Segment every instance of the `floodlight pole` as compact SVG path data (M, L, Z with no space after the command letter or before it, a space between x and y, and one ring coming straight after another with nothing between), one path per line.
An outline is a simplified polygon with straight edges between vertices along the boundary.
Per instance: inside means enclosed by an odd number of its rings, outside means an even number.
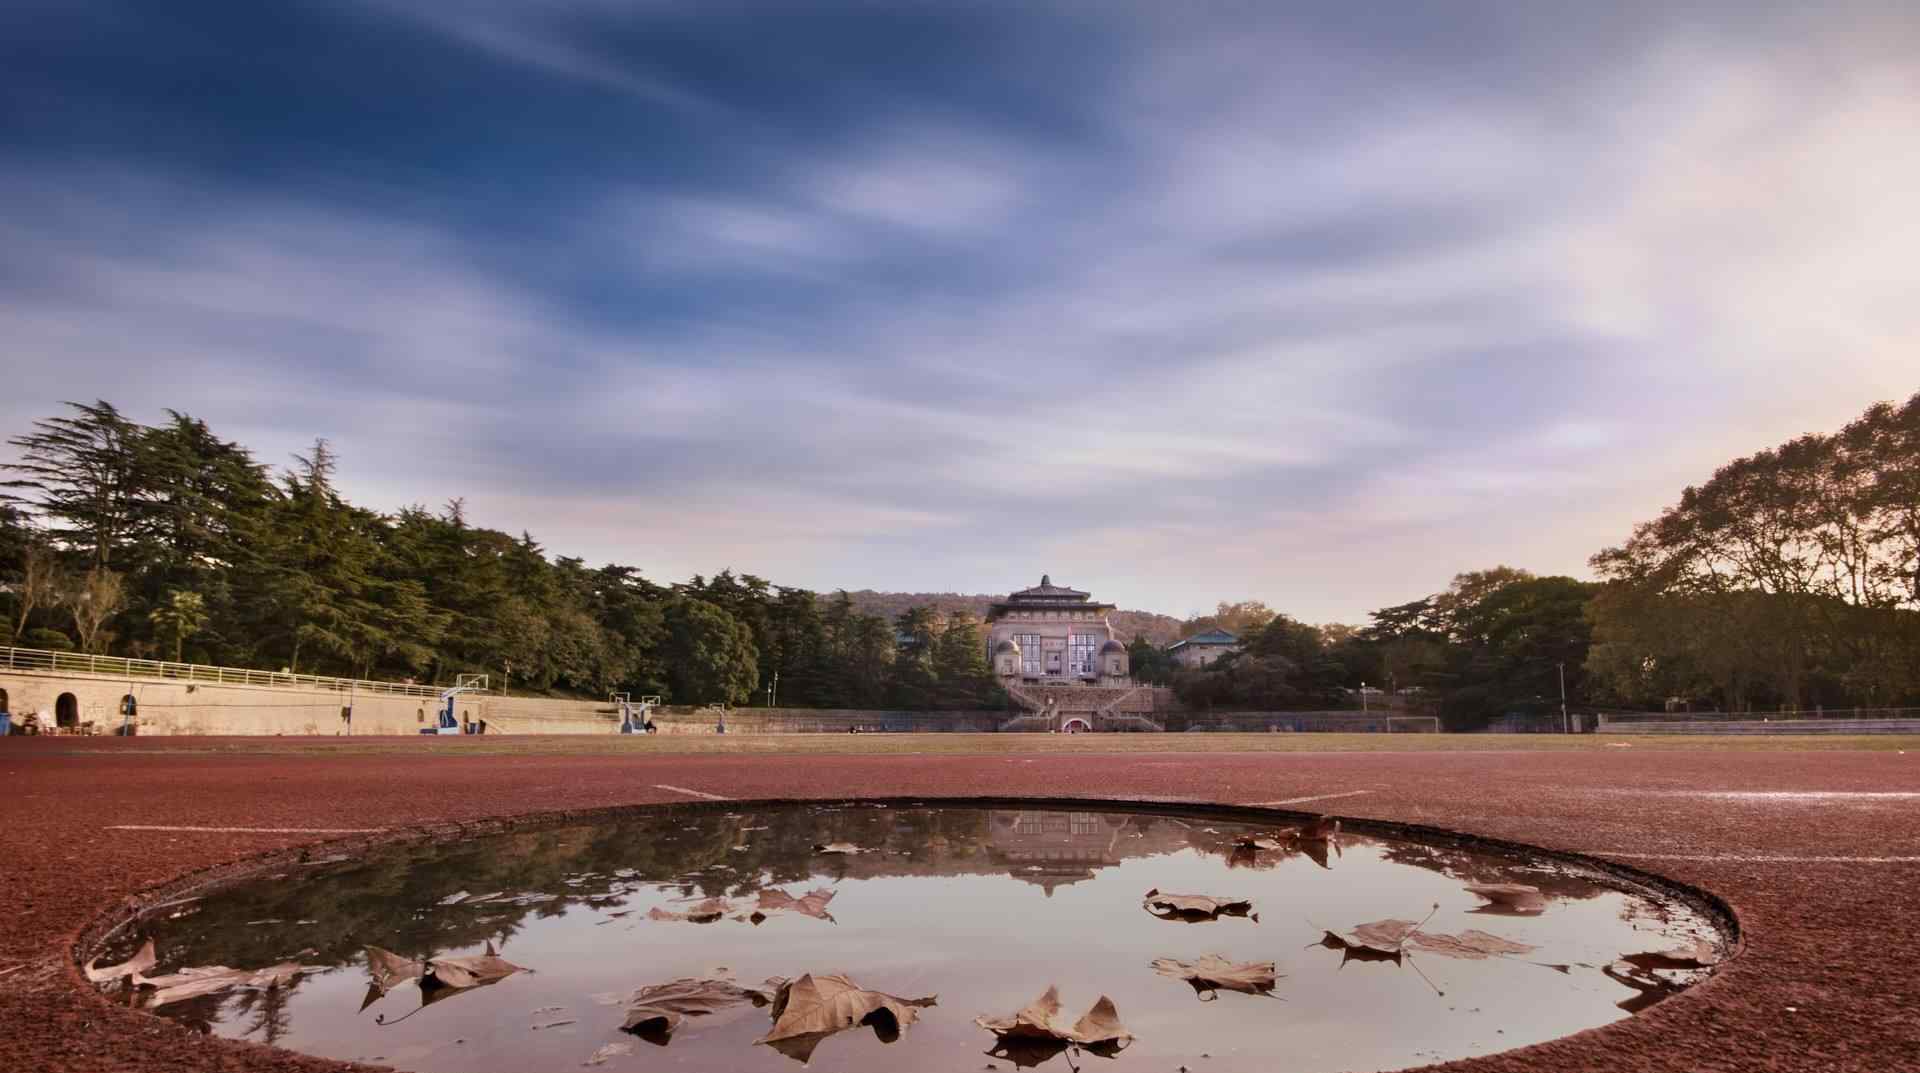
M1571 729L1566 700L1565 675L1565 664L1562 660L1558 665L1561 714L1563 718L1563 733L1571 733Z
M1363 679L1360 684L1360 693L1362 704L1363 714L1368 712L1368 703L1366 682Z

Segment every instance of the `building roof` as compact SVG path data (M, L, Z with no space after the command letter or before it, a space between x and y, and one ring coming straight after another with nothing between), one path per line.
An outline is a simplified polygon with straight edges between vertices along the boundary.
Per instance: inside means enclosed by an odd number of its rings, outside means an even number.
M1238 646L1242 640L1236 635L1223 629L1213 628L1183 639L1168 647L1166 651L1173 651L1189 645L1204 646Z
M1115 605L1091 602L1089 593L1052 583L1049 575L1043 575L1038 586L1013 592L1004 600L991 605L987 617L990 621L1012 610L1052 610L1063 609L1101 611L1115 610Z
M1126 646L1116 639L1109 639L1102 647L1100 651L1103 653L1112 652L1126 652Z

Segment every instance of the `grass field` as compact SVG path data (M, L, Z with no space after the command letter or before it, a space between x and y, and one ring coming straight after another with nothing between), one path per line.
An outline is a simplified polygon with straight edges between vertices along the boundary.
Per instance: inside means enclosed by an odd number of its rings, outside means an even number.
M176 755L199 753L334 755L538 755L545 756L672 755L934 755L1456 752L1516 751L1535 752L1691 751L1716 752L1869 751L1881 752L1920 751L1920 735L1797 735L1793 736L1474 734L1213 733L1195 734L935 734L591 735L490 735L466 737L294 737L102 739L50 739L41 746L45 752L109 751L123 755L146 753Z

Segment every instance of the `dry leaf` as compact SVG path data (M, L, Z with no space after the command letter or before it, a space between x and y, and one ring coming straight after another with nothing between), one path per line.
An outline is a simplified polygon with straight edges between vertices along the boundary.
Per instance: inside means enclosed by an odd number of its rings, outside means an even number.
M1234 849L1247 852L1276 851L1286 849L1286 843L1277 836L1269 836L1242 835L1234 844Z
M733 910L733 904L722 898L709 898L694 905L684 912L679 912L657 907L649 910L648 919L667 921L685 921L702 924L715 922Z
M1252 903L1246 900L1235 900L1203 895L1165 894L1154 888L1145 894L1143 904L1148 912L1162 919L1190 922L1201 922L1213 920L1223 915L1249 917L1257 922L1258 916L1252 912Z
M621 1028L658 1045L665 1046L676 1028L688 1017L704 1017L744 1004L764 1006L773 1001L773 990L748 989L727 980L684 978L666 983L646 986L633 993L628 1003L628 1015Z
M1410 934L1409 941L1423 951L1442 956L1466 959L1481 959L1489 957L1528 953L1537 948L1531 945L1512 941L1477 930L1468 930L1456 935L1439 934L1416 930Z
M424 1005L472 988L492 984L524 969L499 957L489 940L482 955L428 959L420 981Z
M1324 842L1336 836L1340 829L1340 820L1322 815L1323 816L1316 816L1297 830L1294 838L1304 842Z
M1531 915L1544 911L1548 904L1538 887L1522 884L1476 884L1464 887L1469 892L1487 900L1488 904L1481 911Z
M1209 954L1192 963L1166 958L1155 959L1151 965L1160 974L1187 981L1204 1002L1216 997L1218 989L1252 994L1269 994L1276 984L1276 965L1272 962L1234 963L1217 954Z
M828 1036L860 1024L871 1025L883 1043L897 1039L901 1030L918 1019L917 1009L936 1005L937 995L912 1000L863 989L843 975L805 975L780 985L773 998L773 1026L759 1041L805 1063L818 1043Z
M223 966L189 967L172 974L156 977L133 976L136 986L152 989L152 994L146 997L146 1005L151 1008L168 1005L181 1001L234 988L261 990L282 986L305 973L323 971L325 966L308 966L290 962L285 962L257 970L235 969Z
M779 913L792 912L833 923L833 917L825 909L835 895L834 891L823 888L818 888L797 899L779 889L759 891L756 908L744 918L757 925L769 916Z
M1707 940L1696 940L1692 947L1683 947L1660 952L1652 952L1623 956L1621 960L1644 972L1659 969L1700 969L1709 968L1719 963L1721 957L1715 946Z
M114 965L96 968L92 962L84 969L87 979L95 983L116 980L128 976L137 976L154 967L157 963L157 959L154 941L149 937L134 956L125 962Z
M814 844L812 853L823 855L853 855L868 851L864 848L851 843L836 842L834 843Z
M380 947L368 946L365 950L371 984L383 994L391 988L407 981L417 979L423 974L425 967L423 962L403 957Z
M1102 995L1080 1020L1069 1026L1062 1023L1060 1002L1057 987L1051 985L1040 997L1010 1017L996 1019L978 1016L975 1023L995 1034L1002 1041L1040 1041L1116 1050L1132 1040L1133 1036L1119 1021L1116 1008L1109 997Z
M1401 962L1407 937L1419 927L1415 922L1391 919L1360 925L1344 935L1327 929L1319 945L1343 951L1343 965L1347 960Z

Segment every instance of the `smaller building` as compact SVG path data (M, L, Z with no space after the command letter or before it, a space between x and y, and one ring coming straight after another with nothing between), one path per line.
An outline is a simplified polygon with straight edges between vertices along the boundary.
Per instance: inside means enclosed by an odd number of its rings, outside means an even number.
M1238 636L1223 629L1213 628L1181 640L1168 647L1166 651L1174 664L1181 667L1190 668L1204 667L1230 653L1238 651L1242 642Z

